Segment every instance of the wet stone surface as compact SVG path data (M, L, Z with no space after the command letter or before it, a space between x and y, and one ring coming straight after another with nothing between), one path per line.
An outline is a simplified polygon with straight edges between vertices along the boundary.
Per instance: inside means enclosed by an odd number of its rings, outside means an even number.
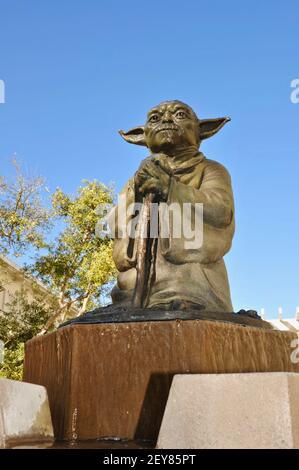
M61 441L55 441L54 443L38 442L30 443L24 442L10 448L17 449L112 449L151 449L155 448L155 442L151 441L143 440L130 440L112 439L108 438L106 439L91 440Z
M60 328L66 326L73 324L89 324L112 323L146 322L151 321L191 320L205 320L226 322L255 327L272 329L272 326L267 322L262 320L255 310L241 310L238 312L213 312L202 309L193 309L181 310L177 309L171 310L153 309L143 308L143 309L120 307L109 305L105 307L98 308L79 317L70 320L60 325Z

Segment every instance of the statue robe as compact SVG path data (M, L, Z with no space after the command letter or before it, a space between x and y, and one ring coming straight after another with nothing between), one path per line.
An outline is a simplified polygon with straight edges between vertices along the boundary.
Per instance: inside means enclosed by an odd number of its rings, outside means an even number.
M174 237L171 216L170 220L170 238L162 238L159 233L156 245L156 252L153 269L154 274L148 287L146 308L170 308L175 304L182 303L193 304L210 311L233 312L227 274L223 257L230 249L234 232L234 206L230 175L226 169L220 163L207 159L202 153L198 152L193 157L180 161L172 161L173 168L168 195L167 204L177 203L181 206L185 203L191 203L190 217L194 219L192 212L195 203L203 203L203 241L200 247L190 248L186 242L190 241L183 236L179 238ZM125 235L127 220L121 222L116 216L116 230L117 236L114 242L114 248L113 257L119 272L117 282L111 294L113 303L125 306L130 305L133 296L136 280L136 249L137 241ZM119 196L125 199L127 206L136 200L134 184L134 179L130 179ZM116 207L110 216L115 217Z

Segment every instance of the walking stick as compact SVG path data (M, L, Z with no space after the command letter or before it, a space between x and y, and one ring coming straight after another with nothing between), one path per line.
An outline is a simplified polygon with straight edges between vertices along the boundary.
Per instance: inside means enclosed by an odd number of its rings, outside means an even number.
M147 291L151 265L151 248L153 240L150 237L151 204L153 203L155 195L153 193L149 193L144 198L138 228L137 246L136 257L137 261L136 266L137 273L136 284L133 299L133 304L134 308L140 308L144 307L145 300L147 296Z

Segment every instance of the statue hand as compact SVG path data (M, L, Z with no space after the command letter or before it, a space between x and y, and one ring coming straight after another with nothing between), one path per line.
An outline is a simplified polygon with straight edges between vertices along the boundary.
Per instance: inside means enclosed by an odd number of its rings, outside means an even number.
M167 161L165 164L161 159L160 154L149 157L142 162L138 170L135 175L135 186L140 194L143 196L149 192L153 192L160 196L160 198L165 200L167 199L168 191L170 180L170 167L167 166Z
M159 200L165 201L167 200L170 180L170 178L167 174L162 180L161 177L157 178L153 177L148 177L139 187L139 193L143 196L144 196L149 193L153 193L157 195Z

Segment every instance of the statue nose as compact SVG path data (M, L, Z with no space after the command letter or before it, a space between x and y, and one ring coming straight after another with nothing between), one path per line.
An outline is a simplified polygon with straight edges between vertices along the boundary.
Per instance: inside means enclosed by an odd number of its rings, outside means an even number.
M172 114L170 112L166 112L163 116L162 121L165 122L173 122Z

